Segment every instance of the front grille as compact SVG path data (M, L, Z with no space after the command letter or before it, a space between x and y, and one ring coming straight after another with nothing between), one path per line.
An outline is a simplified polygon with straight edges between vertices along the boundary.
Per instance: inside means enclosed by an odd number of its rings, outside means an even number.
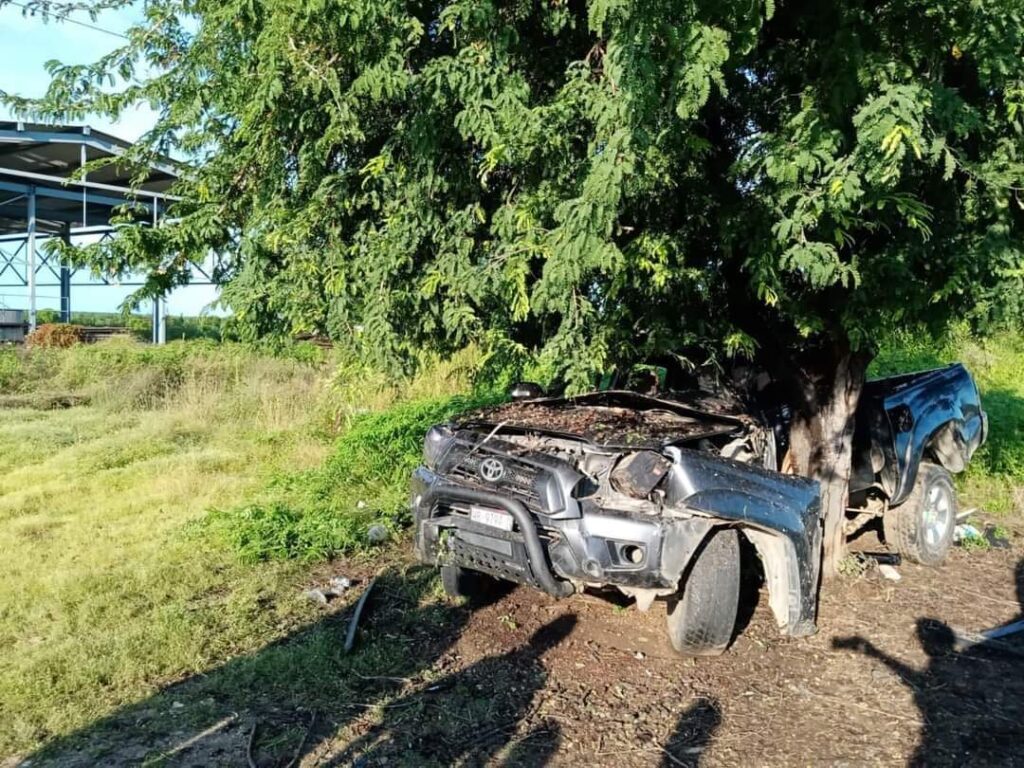
M484 481L479 474L480 463L488 456L477 453L461 457L449 472L449 476L460 484L492 491L496 490L506 493L522 502L532 511L539 512L543 511L539 489L541 471L530 466L504 457L500 458L505 468L504 475L494 483Z

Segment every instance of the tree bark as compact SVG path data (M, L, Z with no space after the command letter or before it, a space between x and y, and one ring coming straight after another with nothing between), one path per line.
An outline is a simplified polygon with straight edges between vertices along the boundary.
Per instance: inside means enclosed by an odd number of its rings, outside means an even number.
M866 369L871 356L864 352L852 352L847 348L840 348L833 354L822 354L800 366L800 387L804 403L795 411L790 431L790 463L796 472L818 481L821 487L821 510L824 523L822 573L825 578L834 576L846 551L844 525L848 503L848 491L852 468L852 445L855 413L865 378Z

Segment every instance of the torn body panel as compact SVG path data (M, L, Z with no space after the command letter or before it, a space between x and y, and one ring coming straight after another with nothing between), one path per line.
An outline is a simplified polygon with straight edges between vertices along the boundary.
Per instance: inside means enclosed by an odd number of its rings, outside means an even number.
M967 370L959 363L934 370L879 379L866 383L858 408L854 444L854 462L851 493L879 488L891 507L901 504L913 490L921 462L926 458L935 460L953 474L963 471L978 447L983 444L987 435L987 418L982 408L978 388Z

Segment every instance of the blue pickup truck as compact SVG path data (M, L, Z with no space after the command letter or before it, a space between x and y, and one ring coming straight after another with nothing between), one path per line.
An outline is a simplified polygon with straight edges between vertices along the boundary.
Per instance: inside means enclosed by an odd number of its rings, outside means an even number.
M696 390L670 392L609 390L572 397L547 397L533 385L514 390L511 402L470 413L430 429L425 440L423 462L413 475L411 500L419 559L439 566L447 593L470 597L493 578L530 585L559 598L584 590L616 590L634 599L642 611L657 601L666 604L669 638L678 652L694 655L722 653L733 636L738 611L741 571L740 538L756 548L776 620L782 632L797 637L815 632L822 529L818 484L780 471L785 464L785 409L766 411L740 396ZM951 545L957 503L950 474L962 471L986 435L987 425L975 382L960 364L940 369L868 382L857 413L848 533L880 523L889 546L908 558L931 565L941 561Z

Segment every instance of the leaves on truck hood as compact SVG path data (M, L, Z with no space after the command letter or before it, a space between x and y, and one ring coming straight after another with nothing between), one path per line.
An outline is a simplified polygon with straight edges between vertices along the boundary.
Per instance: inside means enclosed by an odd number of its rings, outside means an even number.
M659 447L667 444L701 439L742 429L752 421L743 411L739 402L729 397L698 391L655 397L627 391L606 391L565 398L547 398L512 402L467 413L458 419L461 426L502 424L506 428L571 435L599 444L641 448Z

